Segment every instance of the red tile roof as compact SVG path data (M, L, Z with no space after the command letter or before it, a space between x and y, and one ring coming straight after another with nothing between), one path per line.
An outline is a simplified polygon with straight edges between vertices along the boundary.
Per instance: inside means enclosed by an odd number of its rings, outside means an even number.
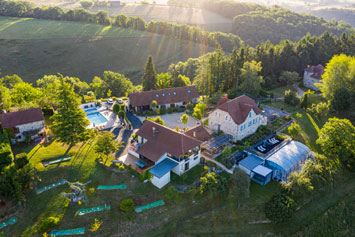
M322 76L324 72L325 67L322 65L320 64L316 66L308 66L306 69L307 72L309 72L311 77L316 79L321 80L322 78Z
M2 128L12 128L17 126L20 125L31 123L33 122L44 121L44 117L41 108L31 108L33 109L29 109L15 112L0 114L0 120Z
M170 104L180 102L188 102L195 98L198 98L199 96L196 86L188 86L186 87L169 88L167 89L157 90L141 92L133 93L128 95L129 100L132 107L143 106L151 104L153 100L157 101L157 105L166 104Z
M208 132L204 127L203 125L199 125L183 133L188 136L196 139L203 142L208 141L211 137L211 136Z
M166 152L177 157L181 156L197 146L201 145L202 142L198 140L156 123L148 120L146 120L142 126L137 132L136 134L148 140L137 150L137 153L142 155L154 162L157 162L161 156L165 154Z
M254 100L249 97L245 95L243 95L231 100L224 100L225 102L224 103L220 103L216 108L226 112L229 113L235 123L239 125L243 123L247 117L252 108L256 114L260 114L262 112L260 108L257 105Z

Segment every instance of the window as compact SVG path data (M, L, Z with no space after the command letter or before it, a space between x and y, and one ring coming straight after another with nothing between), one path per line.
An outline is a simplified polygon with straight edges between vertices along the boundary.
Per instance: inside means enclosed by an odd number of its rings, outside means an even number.
M228 116L226 116L226 120L228 120Z
M176 95L176 92L173 92L174 95Z
M157 93L156 95L157 99L159 96Z
M252 115L251 111L249 114L249 117L253 116Z
M192 91L188 90L188 94L192 93L190 92Z
M248 122L248 127L252 126L251 125L251 121Z
M165 95L165 93L162 93L163 98Z
M168 95L169 96L172 94L169 92Z
M243 131L243 124L240 128L241 131Z
M253 124L257 123L256 122L256 119L253 119Z

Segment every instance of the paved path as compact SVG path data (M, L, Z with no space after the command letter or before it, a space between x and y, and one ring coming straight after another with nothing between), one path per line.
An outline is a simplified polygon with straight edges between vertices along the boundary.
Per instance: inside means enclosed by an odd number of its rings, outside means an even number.
M302 98L304 93L306 93L300 88L298 83L294 83L296 84L293 84L294 89L297 91L299 99L300 98Z
M205 158L204 159L214 163L219 167L225 171L230 174L233 174L234 167L233 169L229 169L219 162L213 159L205 157L206 156L201 156L201 158Z

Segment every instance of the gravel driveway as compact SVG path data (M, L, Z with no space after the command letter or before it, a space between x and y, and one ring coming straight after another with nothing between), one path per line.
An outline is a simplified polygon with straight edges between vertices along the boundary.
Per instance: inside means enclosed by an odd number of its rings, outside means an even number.
M181 113L177 113L167 114L155 116L151 116L152 118L160 116L164 121L166 126L174 129L174 128L178 127L183 128L190 128L195 126L198 124L198 120L191 116L190 115L187 124L185 125L180 121L180 117L184 114L182 111ZM138 117L141 121L145 120L145 117Z

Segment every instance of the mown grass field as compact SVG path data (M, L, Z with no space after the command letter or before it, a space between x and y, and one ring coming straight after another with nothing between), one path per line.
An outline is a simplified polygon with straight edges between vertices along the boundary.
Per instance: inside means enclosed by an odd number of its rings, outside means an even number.
M77 22L54 21L23 18L0 17L0 71L0 75L17 74L26 81L34 83L38 79L46 75L61 73L65 75L77 77L86 82L91 82L94 76L100 76L106 70L123 73L135 83L140 83L143 70L148 56L152 54L157 72L166 72L169 65L181 61L185 61L189 58L197 57L213 50L213 48L187 41L178 40L160 35L108 26L102 26Z

